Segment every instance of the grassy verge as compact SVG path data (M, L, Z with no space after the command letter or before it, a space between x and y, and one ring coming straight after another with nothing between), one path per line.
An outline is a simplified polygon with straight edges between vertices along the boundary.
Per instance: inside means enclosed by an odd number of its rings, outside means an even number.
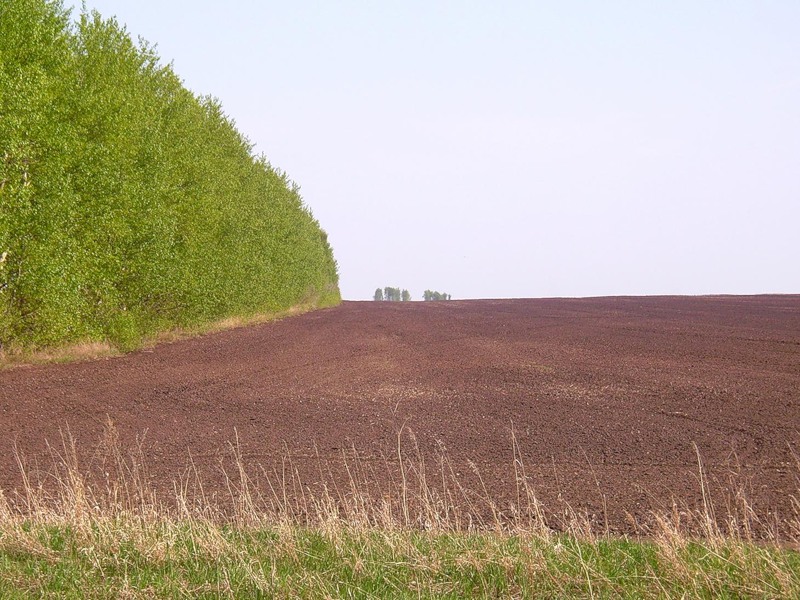
M334 305L334 303L323 304L308 303L297 305L283 311L231 317L189 328L174 328L143 339L139 345L130 349L123 349L108 341L92 341L49 348L30 350L22 347L0 350L0 370L27 365L54 363L64 363L109 358L122 355L129 351L151 348L159 344L172 342L217 332L279 320Z
M598 598L742 598L800 597L800 553L789 547L757 541L739 533L723 533L705 514L707 527L703 535L688 534L667 515L655 517L656 526L645 539L598 535L577 514L564 531L552 531L523 477L520 481L522 503L505 516L481 522L465 519L456 495L440 494L427 485L424 467L414 458L398 457L405 463L395 496L374 498L353 477L350 490L304 491L300 500L288 500L287 489L298 485L292 478L266 485L269 491L262 497L234 445L235 472L229 477L227 507L189 484L196 472L175 483L173 497L161 500L149 485L141 455L123 455L116 443L112 424L101 446L107 455L104 483L96 485L78 466L75 447L68 438L51 471L37 481L23 469L24 488L11 496L0 492L0 598L54 597L63 598L254 598L263 597L352 598L575 597Z
M24 524L4 530L0 545L0 597L19 598L46 595L81 598L126 597L332 597L453 598L476 597L601 597L613 598L682 597L798 597L800 593L800 556L796 552L731 541L719 544L680 540L636 541L621 539L588 540L569 535L543 536L524 532L496 533L427 532L356 529L339 522L320 529L289 526L265 528L224 526L197 520L146 522L131 518L98 518L84 524Z

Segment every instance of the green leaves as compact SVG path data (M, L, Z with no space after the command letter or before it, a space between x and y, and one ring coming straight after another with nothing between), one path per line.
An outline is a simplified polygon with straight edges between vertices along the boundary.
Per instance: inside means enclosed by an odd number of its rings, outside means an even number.
M428 290L424 290L423 297L424 301L445 301L453 299L449 294L436 291Z
M216 99L194 97L146 43L134 43L123 26L94 12L82 14L74 27L60 3L43 0L4 0L0 16L0 253L8 253L0 271L0 343L4 345L36 346L105 338L127 348L158 329L199 324L223 317L283 309L310 298L338 301L338 273L327 238L303 204L298 187L261 157L253 157L251 143L236 129Z
M373 300L378 301L388 301L405 302L411 300L411 296L408 290L386 286L382 291L379 287L375 292Z

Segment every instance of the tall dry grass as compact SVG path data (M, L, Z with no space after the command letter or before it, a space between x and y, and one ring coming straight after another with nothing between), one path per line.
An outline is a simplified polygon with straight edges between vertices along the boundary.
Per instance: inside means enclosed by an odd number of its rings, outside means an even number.
M448 532L491 531L547 537L565 532L589 541L610 535L606 528L599 529L585 514L564 503L559 511L548 511L538 497L515 434L511 430L511 464L515 485L514 500L501 503L493 495L475 464L470 463L469 486L441 445L433 458L425 456L413 432L401 428L396 437L394 454L378 462L365 460L355 447L343 452L337 464L318 457L318 475L313 485L305 481L287 448L280 469L267 470L246 460L237 437L228 444L228 463L220 463L226 493L207 493L205 479L190 457L183 474L172 483L172 493L164 494L165 485L154 486L147 468L147 458L141 442L123 449L114 423L108 418L100 441L90 454L90 466L82 465L73 435L65 429L57 446L48 444L45 464L30 465L21 453L15 452L22 486L12 491L0 492L0 507L5 517L45 523L77 523L83 518L198 519L244 527L268 527L281 524L309 527L345 526L351 528ZM755 512L744 488L733 483L726 506L715 507L700 450L696 447L698 484L703 505L697 510L674 501L669 510L652 513L652 521L640 524L638 533L651 539L660 536L723 541L800 544L800 493L792 497L793 514L784 516L788 536L782 536ZM800 457L796 456L798 492L800 488Z
M201 474L191 461L168 495L157 493L148 472L142 444L124 450L110 420L94 455L94 469L83 468L73 436L66 431L59 446L49 447L49 465L34 470L18 455L22 486L13 492L0 492L0 571L3 556L23 556L53 564L68 560L52 536L68 537L71 557L79 556L84 569L96 569L104 575L130 570L130 552L146 565L210 565L223 570L213 592L219 597L241 595L243 589L282 590L300 585L312 596L345 596L339 580L375 582L384 577L409 577L431 597L466 592L478 580L487 595L530 596L533 589L564 596L695 596L778 597L800 594L800 554L755 536L757 517L743 494L725 521L712 501L698 450L698 474L704 506L689 516L686 506L656 515L639 538L616 537L595 529L587 516L571 509L554 527L528 476L516 438L512 439L516 495L512 505L499 505L475 468L475 486L466 486L443 450L433 460L425 458L414 438L401 430L397 438L392 489L375 488L373 464L366 465L355 450L342 454L343 485L324 475L325 463L320 463L321 486L306 485L288 454L281 468L270 473L247 462L237 439L229 445L232 468L225 469L225 494L208 494ZM794 533L790 543L797 544L800 528L799 510L794 513L790 527ZM307 560L327 553L331 564L320 570ZM414 590L398 583L397 597ZM187 592L190 596L208 583L202 583Z

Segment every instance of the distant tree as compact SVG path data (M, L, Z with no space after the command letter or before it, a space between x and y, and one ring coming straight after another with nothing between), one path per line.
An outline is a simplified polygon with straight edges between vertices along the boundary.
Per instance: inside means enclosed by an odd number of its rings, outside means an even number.
M391 301L398 302L402 301L404 302L412 300L409 290L388 286L382 289L378 288L375 292L373 299L376 301Z
M453 297L447 293L443 293L436 291L426 290L423 294L423 299L426 301L445 301L449 300Z

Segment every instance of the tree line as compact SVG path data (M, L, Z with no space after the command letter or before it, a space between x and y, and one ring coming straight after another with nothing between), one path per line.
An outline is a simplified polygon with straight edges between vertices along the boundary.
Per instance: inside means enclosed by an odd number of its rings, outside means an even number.
M254 150L214 97L194 95L146 42L134 43L125 28L95 12L83 12L76 23L58 0L4 0L0 6L0 312L0 347L37 346L105 338L122 346L136 344L144 335L176 326L190 326L231 316L280 310L301 302L338 303L338 269L325 233L304 204L297 185Z
M451 295L445 293L441 293L437 291L426 290L423 294L423 299L426 301L447 301L452 299Z
M408 290L390 287L377 288L373 297L373 301L411 301L411 296ZM452 299L451 295L445 293L441 293L437 291L425 290L422 297L426 301L444 301Z
M376 301L411 301L411 296L408 290L390 287L386 287L384 288L377 288L373 298Z

